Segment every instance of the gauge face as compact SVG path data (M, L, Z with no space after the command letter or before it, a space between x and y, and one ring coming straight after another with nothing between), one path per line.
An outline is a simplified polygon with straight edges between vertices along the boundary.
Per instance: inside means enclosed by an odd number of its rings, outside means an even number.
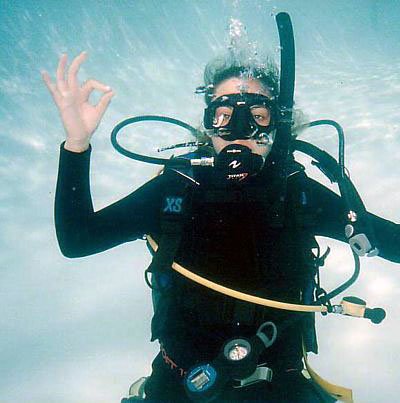
M247 357L251 350L251 346L249 342L247 340L243 339L236 339L230 341L225 345L224 350L224 355L228 360L233 361L239 361Z
M236 361L240 360L244 358L248 355L248 350L245 346L239 345L237 345L232 348L231 349L228 354L228 358L231 360Z

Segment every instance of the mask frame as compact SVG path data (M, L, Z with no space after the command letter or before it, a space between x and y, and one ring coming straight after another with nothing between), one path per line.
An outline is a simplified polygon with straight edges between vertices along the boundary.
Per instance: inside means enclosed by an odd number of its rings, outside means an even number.
M226 140L231 141L239 139L252 139L259 140L265 137L270 139L270 134L276 129L277 107L276 102L272 99L262 94L250 93L240 93L236 94L229 94L220 96L211 102L204 111L203 125L207 130L207 134L211 136L219 136ZM251 112L251 108L256 106L263 106L269 110L270 116L270 123L266 126L259 125ZM234 109L228 122L223 126L215 127L215 114L218 107L229 107Z

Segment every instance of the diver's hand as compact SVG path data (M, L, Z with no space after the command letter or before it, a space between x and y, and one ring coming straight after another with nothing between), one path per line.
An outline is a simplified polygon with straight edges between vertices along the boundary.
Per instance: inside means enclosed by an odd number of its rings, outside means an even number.
M88 80L84 84L80 85L77 77L80 66L87 57L87 53L83 52L72 61L66 75L67 55L63 54L60 58L56 73L56 82L53 83L48 72L42 71L42 77L50 92L58 109L67 135L64 148L74 152L82 152L88 149L91 136L95 131L111 100L114 94L110 87L95 80ZM95 89L104 93L96 105L89 104L89 96Z

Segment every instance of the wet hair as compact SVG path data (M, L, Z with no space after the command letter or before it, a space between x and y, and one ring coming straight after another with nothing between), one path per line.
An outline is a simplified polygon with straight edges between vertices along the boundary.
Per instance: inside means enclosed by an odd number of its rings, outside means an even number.
M278 97L279 91L279 76L277 67L273 61L267 58L263 63L256 63L249 60L242 62L228 54L228 55L216 58L210 61L206 66L204 72L204 87L205 101L207 105L211 102L215 87L225 80L235 77L258 80L262 85L271 95L273 99Z

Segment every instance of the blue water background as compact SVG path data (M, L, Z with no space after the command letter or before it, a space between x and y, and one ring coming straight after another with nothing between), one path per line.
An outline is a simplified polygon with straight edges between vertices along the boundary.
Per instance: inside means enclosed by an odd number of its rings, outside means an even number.
M149 179L157 170L153 167L125 159L111 148L108 135L115 123L128 116L158 113L184 120L196 126L201 122L203 102L193 89L202 83L202 70L209 59L226 50L230 18L236 18L245 24L250 40L279 61L278 37L273 16L280 11L289 11L294 24L297 52L296 104L309 119L330 118L338 120L346 131L346 162L370 211L400 223L399 165L400 33L400 3L395 0L278 1L258 0L196 0L44 1L0 0L0 248L0 402L8 403L24 400L41 403L118 402L133 380L148 373L157 345L149 343L151 298L143 279L143 271L150 260L143 242L124 245L92 257L70 260L61 256L56 242L52 212L58 160L58 148L65 135L55 107L40 77L42 68L54 74L59 55L66 51L71 58L86 49L90 55L80 72L80 79L96 78L110 85L117 93L92 141L93 151L91 178L95 208L100 208L125 195ZM397 402L398 384L400 271L397 265L377 259L364 260L362 278L348 293L366 299L371 306L383 306L389 315L380 327L363 320L339 317L318 318L320 354L310 360L326 379L354 388L356 403ZM329 241L334 250L323 275L327 288L334 286L351 272L352 258L345 245ZM145 150L151 144L165 145L175 141L174 132L151 129L147 126L132 135L131 144ZM313 129L303 135L332 153L336 153L336 139L331 129Z

